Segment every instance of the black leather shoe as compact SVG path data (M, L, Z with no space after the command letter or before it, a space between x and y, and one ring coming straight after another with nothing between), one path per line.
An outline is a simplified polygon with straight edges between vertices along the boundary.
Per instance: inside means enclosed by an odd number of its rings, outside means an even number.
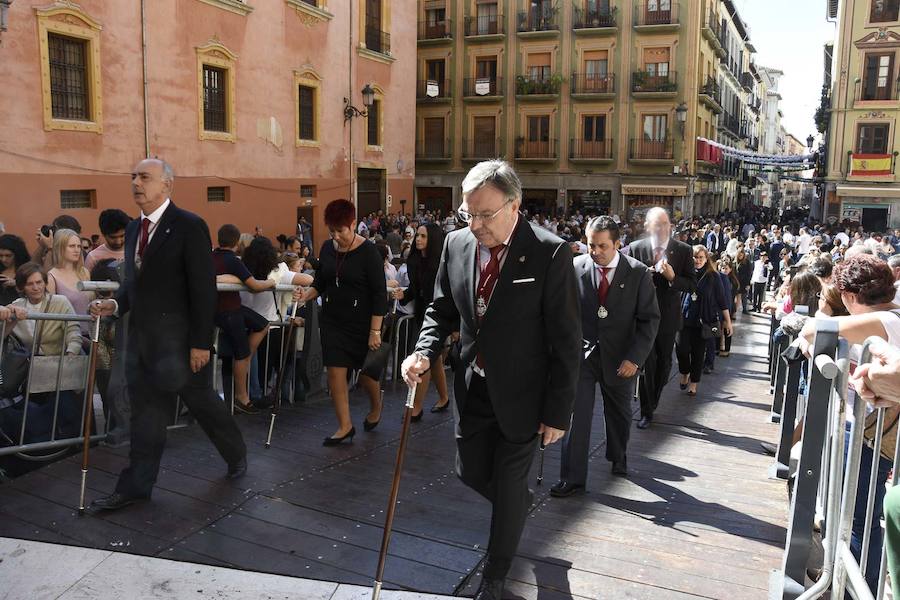
M446 412L449 408L450 404L449 400L442 405L436 404L430 408L430 413L439 413Z
M567 481L561 480L551 487L550 492L551 496L556 497L566 497L585 492L585 486L583 485L575 484Z
M481 583L473 599L474 600L502 600L502 597L504 589L504 579L482 579Z
M418 415L411 415L410 420L412 423L416 423L422 421L424 413L424 410L421 410Z
M234 479L238 478L242 476L246 473L247 469L247 464L246 457L245 457L232 464L228 465L228 470L226 476L227 479Z
M147 500L143 498L136 498L116 492L108 496L96 499L91 504L89 508L93 511L114 511L139 502Z
M380 420L374 422L370 422L367 418L364 420L363 427L365 432L370 432L374 430L379 424Z
M618 476L627 476L628 473L627 460L628 459L624 458L620 461L613 461L611 473Z
M652 422L652 418L650 417L642 416L640 420L637 425L637 429L645 429L649 428Z

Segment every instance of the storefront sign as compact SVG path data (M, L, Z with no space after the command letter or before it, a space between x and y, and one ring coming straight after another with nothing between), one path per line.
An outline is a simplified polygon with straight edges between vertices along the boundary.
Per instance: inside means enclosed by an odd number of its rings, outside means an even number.
M687 191L686 186L641 185L622 184L622 195L645 196L687 196Z
M859 222L861 218L861 209L854 206L845 206L842 210L841 215L841 219L844 220L855 221Z

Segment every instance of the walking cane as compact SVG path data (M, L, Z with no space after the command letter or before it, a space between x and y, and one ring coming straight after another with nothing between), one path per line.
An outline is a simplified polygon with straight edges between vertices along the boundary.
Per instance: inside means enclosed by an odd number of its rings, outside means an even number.
M386 517L378 564L374 583L372 600L379 600L382 587L383 576L398 495L403 462L405 454L417 385L409 387L405 408L403 423L390 496Z
M276 380L276 386L274 390L275 397L273 400L267 438L265 444L266 449L270 448L276 416L281 404L281 400L282 396L281 391L285 369L290 352L295 327L294 323L299 302L295 301L291 313L286 338L282 344L282 358L279 371Z
M540 450L540 457L539 468L536 485L541 487L543 480L544 460L546 447L542 439L539 450Z
M93 407L93 392L99 340L100 317L95 317L91 339L91 347L85 392L83 431L83 450L79 507L79 517L85 513L85 498L86 482L89 460L89 453Z

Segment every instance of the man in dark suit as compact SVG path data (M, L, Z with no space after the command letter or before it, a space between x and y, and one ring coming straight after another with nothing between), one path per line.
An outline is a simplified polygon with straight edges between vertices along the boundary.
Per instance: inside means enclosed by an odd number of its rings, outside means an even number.
M209 364L214 330L213 320L217 297L209 231L204 221L192 213L179 209L169 199L175 179L171 168L161 159L147 159L138 164L132 176L132 189L135 202L141 210L141 218L131 222L126 229L125 250L125 279L114 300L94 301L91 307L92 315L130 314L126 366L126 377L132 405L130 463L121 473L114 494L93 501L93 510L115 510L141 500L149 499L156 480L165 443L166 429L173 414L176 397L180 397L228 464L227 478L238 477L246 471L246 449L241 433L229 411L213 391Z
M563 439L560 481L551 488L551 496L564 497L583 491L586 484L592 420L596 386L598 382L602 391L606 431L606 457L612 464L613 475L627 476L627 447L632 417L631 405L636 375L653 346L660 319L659 310L651 274L644 264L619 252L619 226L607 216L593 218L586 227L590 255L575 257L574 264L581 306L583 341L583 355L571 427Z
M463 201L458 215L471 226L447 235L436 282L433 301L427 310L416 349L403 363L403 376L410 385L417 382L441 351L445 338L458 328L461 338L460 363L466 366L456 371L454 413L456 421L457 473L464 483L492 502L492 523L483 580L475 596L478 600L501 600L504 582L519 542L532 497L526 480L538 443L548 445L560 440L570 423L581 351L581 324L571 249L561 239L530 223L519 212L522 185L511 167L501 160L481 162L469 172L462 184Z
M659 207L654 207L647 212L645 219L645 230L648 236L629 245L626 250L629 255L646 265L652 271L661 319L653 349L646 359L639 391L641 406L641 419L637 426L642 430L650 426L663 389L669 378L676 334L681 329L681 293L694 293L696 286L696 278L693 262L693 254L690 246L671 237L671 225L667 211Z

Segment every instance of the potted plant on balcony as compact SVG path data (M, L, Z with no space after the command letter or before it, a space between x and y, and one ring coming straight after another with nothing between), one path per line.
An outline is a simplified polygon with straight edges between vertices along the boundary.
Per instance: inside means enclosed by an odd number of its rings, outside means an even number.
M632 77L632 81L633 91L638 92L643 91L643 88L647 81L648 73L644 71L635 71Z

